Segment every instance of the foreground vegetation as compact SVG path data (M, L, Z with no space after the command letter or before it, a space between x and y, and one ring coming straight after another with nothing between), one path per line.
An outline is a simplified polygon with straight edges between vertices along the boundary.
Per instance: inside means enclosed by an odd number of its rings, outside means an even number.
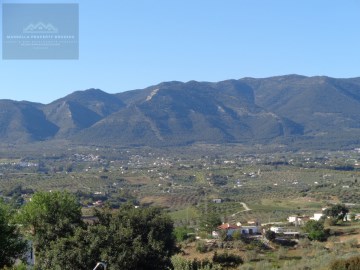
M329 152L279 152L259 150L255 154L240 146L231 148L212 146L197 146L189 150L180 149L176 153L172 151L151 149L72 149L67 152L51 151L37 157L34 153L4 153L0 163L1 228L0 247L13 247L9 250L1 248L0 265L11 267L31 245L34 249L36 257L35 269L91 269L100 261L106 261L109 269L332 269L349 269L343 266L357 261L360 226L355 218L360 211L358 200L360 190L358 162L360 154L357 150ZM275 223L300 232L300 239L286 239L281 235L276 235L272 240L270 235L222 237L216 239L210 234L223 222L230 224L256 222L266 231ZM299 228L291 227L286 218L291 215L308 216L321 212L324 207L328 209L324 213L330 217L319 222L310 222ZM334 214L330 209L341 205L347 208L352 221L343 221L347 216Z

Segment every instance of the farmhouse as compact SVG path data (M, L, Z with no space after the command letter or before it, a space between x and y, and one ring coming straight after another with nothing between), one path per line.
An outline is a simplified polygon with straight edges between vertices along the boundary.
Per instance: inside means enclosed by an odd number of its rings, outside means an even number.
M270 226L270 231L272 231L276 233L277 234L282 234L286 236L292 236L297 237L301 234L300 233L299 231L295 231L295 230L291 228L279 227L272 226L271 228Z
M280 227L272 226L271 228L270 226L270 231L272 231L278 234L281 233L282 233L286 230L285 229L284 227Z
M296 226L303 226L306 222L310 220L310 217L309 216L305 216L291 215L293 216L289 216L287 220L288 220L289 223L291 223Z
M220 236L219 232L222 231L226 231L226 235L228 236L232 236L234 232L238 231L239 232L243 235L251 235L258 234L261 232L260 227L256 225L242 226L241 223L237 223L237 225L232 225L228 223L225 223L217 227L217 231L213 231L212 234L212 236L216 238Z
M310 217L311 220L319 221L324 215L323 213L314 213L313 217Z

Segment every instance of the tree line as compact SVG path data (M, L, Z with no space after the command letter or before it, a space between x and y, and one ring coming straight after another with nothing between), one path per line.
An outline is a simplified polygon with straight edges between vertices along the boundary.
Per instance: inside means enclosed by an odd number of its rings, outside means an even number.
M17 259L22 259L29 250L29 240L31 240L35 255L35 264L34 269L60 269L64 270L83 269L93 269L99 260L106 263L109 270L122 269L126 270L137 269L167 269L172 267L171 256L177 252L176 242L173 232L173 222L161 209L153 207L143 208L136 208L132 205L127 204L115 210L108 208L97 210L91 223L87 223L82 220L81 207L75 196L67 192L38 192L16 213L1 201L0 205L0 268L11 267Z

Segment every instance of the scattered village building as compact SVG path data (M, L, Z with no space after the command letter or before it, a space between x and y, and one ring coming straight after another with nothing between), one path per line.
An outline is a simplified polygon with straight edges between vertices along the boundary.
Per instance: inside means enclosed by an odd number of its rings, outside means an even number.
M284 231L284 227L271 226L270 229L270 231L272 231L276 233L277 234L285 232Z
M226 231L226 235L228 236L232 236L234 232L238 231L239 232L243 235L253 235L261 233L260 226L256 225L243 226L239 221L236 225L232 225L228 223L225 223L217 227L217 230L212 232L212 236L215 238L218 238L220 234L220 231Z
M309 218L312 220L318 221L325 215L322 213L314 213L314 216Z
M303 226L306 222L310 220L310 217L309 216L305 216L291 215L293 216L289 216L287 220L295 226Z
M276 233L277 234L282 234L286 236L290 236L297 237L300 235L300 232L291 228L280 227L272 226L271 228L270 226L270 231L272 231Z
M247 221L247 224L252 225L254 225L259 226L260 222L257 220L251 220Z
M259 226L254 225L252 226L241 226L241 234L246 234L251 235L258 234L260 233L260 229Z
M222 199L218 198L217 199L213 199L212 202L215 203L222 203Z
M103 205L103 201L102 200L98 200L92 204L95 206L102 206Z

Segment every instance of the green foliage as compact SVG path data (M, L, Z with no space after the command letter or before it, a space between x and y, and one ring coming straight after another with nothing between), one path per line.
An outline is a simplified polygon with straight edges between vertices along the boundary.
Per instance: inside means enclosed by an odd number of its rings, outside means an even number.
M177 250L173 233L173 224L169 217L163 213L159 208L141 208L137 209L130 205L126 205L113 212L110 209L97 212L98 222L84 229L80 227L76 230L74 235L66 238L62 238L55 242L52 242L48 250L41 252L42 259L38 269L77 269L82 270L92 269L95 265L97 261L107 261L109 270L158 269L165 269L171 266L170 258Z
M231 237L233 240L241 240L242 239L242 235L240 231L241 230L237 230L235 231L234 231Z
M5 267L1 269L3 270L28 270L29 268L30 267L26 264L21 262L22 263L16 263L16 265L14 265L11 267Z
M197 260L196 258L193 260L187 260L181 257L181 256L176 255L171 258L171 261L173 266L173 270L219 270L222 268L218 265L214 264L208 260L207 259L201 260Z
M205 253L209 250L208 249L204 242L202 241L198 241L196 244L196 250L201 253Z
M325 215L328 216L332 217L338 220L343 220L348 212L349 212L349 209L343 204L337 204L331 207L326 209L324 212Z
M210 213L203 213L201 217L200 218L200 230L204 232L210 233L216 229L222 223L220 218L219 215L212 211L208 212Z
M328 226L334 226L338 223L338 219L333 217L328 217L330 218L326 218L324 222L325 225Z
M34 236L34 243L37 251L45 250L49 246L51 242L63 237L68 237L72 235L76 227L82 225L81 214L81 208L75 196L67 192L61 192L58 191L54 192L41 192L35 193L30 202L25 205L21 210L18 217L19 221L24 227L27 230Z
M308 233L308 236L310 240L324 241L328 238L329 234L329 232L323 228L325 227L321 221L310 220L305 224L304 229L305 232Z
M222 266L223 267L236 267L243 263L243 259L239 256L234 254L230 254L226 252L225 253L217 254L217 252L215 252L213 256L213 262L218 264Z
M18 231L16 226L12 222L11 212L8 206L6 206L0 199L0 268L7 266L12 266L17 258L21 258L26 250L27 246L26 242L22 238Z
M267 230L265 233L265 237L270 241L274 241L276 237L276 233L270 230Z
M359 270L360 268L360 256L357 256L346 259L338 259L333 261L330 265L330 270Z
M176 240L178 243L186 240L189 238L189 233L193 232L192 231L186 227L177 227L174 229L174 233Z

